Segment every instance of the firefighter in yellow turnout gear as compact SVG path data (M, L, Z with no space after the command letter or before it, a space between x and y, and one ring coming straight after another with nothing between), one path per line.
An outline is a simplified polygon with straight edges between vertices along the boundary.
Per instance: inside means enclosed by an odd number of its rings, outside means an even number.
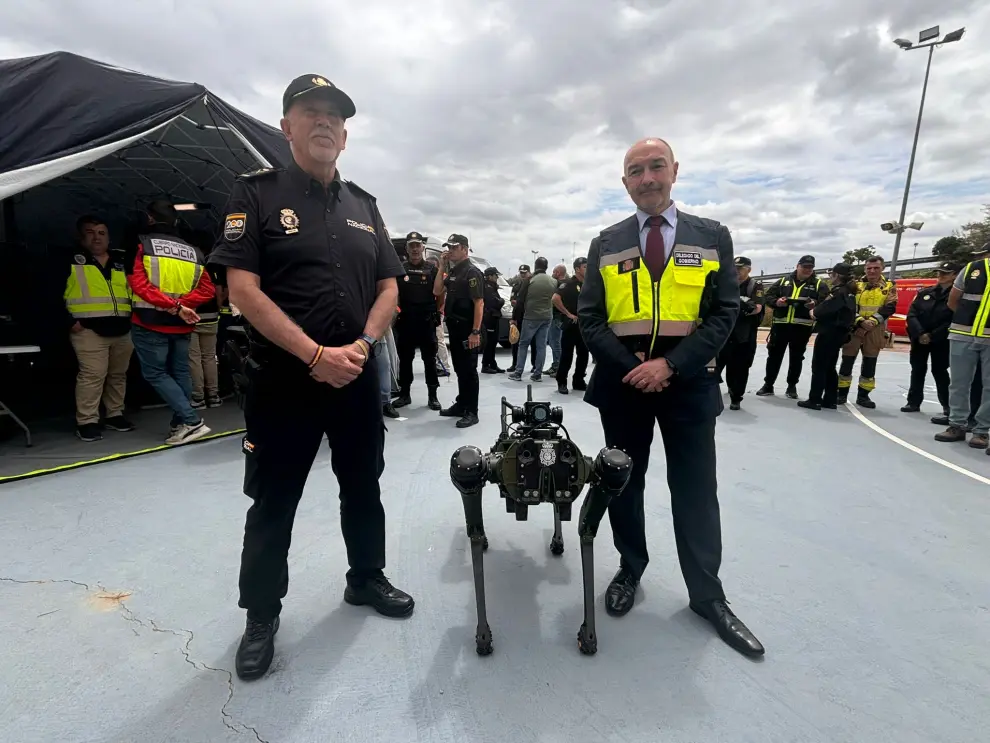
M875 408L877 404L869 398L875 386L875 375L878 356L885 344L887 320L895 313L897 297L895 284L883 276L884 261L880 256L874 256L865 263L865 279L858 284L857 313L851 339L843 348L839 375L837 404L845 404L852 382L854 365L858 354L862 351L862 359L857 394L856 404L866 408Z

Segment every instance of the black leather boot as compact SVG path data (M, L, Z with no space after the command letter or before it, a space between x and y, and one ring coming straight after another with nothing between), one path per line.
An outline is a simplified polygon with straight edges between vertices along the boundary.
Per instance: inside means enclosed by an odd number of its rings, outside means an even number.
M274 637L279 627L279 616L270 622L258 621L248 617L245 630L237 651L235 661L235 668L237 676L243 680L252 680L262 677L270 667L274 654Z
M414 599L404 592L396 588L383 576L369 579L358 585L347 584L344 594L344 599L347 603L358 606L370 605L380 614L390 617L405 617L411 614L414 608Z
M437 388L429 388L428 406L430 410L439 411L442 409L441 403L439 402L437 394Z

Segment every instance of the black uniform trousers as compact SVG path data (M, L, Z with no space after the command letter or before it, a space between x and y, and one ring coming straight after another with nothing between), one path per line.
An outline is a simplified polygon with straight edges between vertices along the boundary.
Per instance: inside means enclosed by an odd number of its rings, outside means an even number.
M584 382L589 359L589 352L582 336L577 322L567 322L562 330L561 339L561 356L558 366L556 377L558 385L566 386L572 363L576 360L573 379L575 383Z
M312 466L326 434L331 451L331 467L339 485L340 523L350 568L345 576L350 585L360 585L364 580L380 575L385 566L385 514L380 495L379 479L384 469L384 424L381 406L377 364L369 362L356 380L339 389L312 379L303 365L290 370L271 366L251 372L251 385L244 408L246 431L243 444L245 459L244 493L255 501L247 512L239 582L240 596L238 605L259 621L269 621L279 614L289 586L287 560L296 510Z
M812 334L813 327L809 325L787 324L779 323L771 326L771 331L767 344L768 355L764 383L769 386L773 386L779 374L784 356L789 350L789 358L787 378L787 386L796 386L800 380L805 353Z
M629 482L621 494L611 500L608 511L615 547L621 557L621 565L639 579L649 562L645 529L645 482L656 423L662 437L676 546L682 573L691 601L703 601L726 598L718 575L722 553L720 510L717 493L715 426L723 407L716 374L705 372L692 381L676 381L662 392L643 394L632 388L617 391L613 400L602 405L599 409L607 447L621 448L633 459L633 468Z
M497 367L496 356L496 352L498 343L499 321L499 316L486 314L484 318L484 326L486 333L486 342L482 358L482 369L489 369Z
M837 368L842 348L849 339L848 331L842 331L826 329L818 332L813 350L812 363L812 374L808 401L823 405L836 405L839 381Z
M458 394L455 403L463 413L478 414L479 384L478 364L481 347L472 350L465 347L473 326L472 322L460 320L448 316L446 320L450 347L450 357L454 372L457 378ZM482 334L482 346L487 342Z
M949 370L949 340L924 345L912 339L910 351L911 376L909 389L906 404L920 406L924 399L924 388L930 361L932 375L936 386L938 402L944 409L948 409L948 399L950 379Z
M730 337L718 355L717 364L718 377L723 374L731 400L737 402L742 401L748 384L750 369L754 360L757 348L756 339L740 341Z
M396 323L396 348L399 361L398 385L400 394L408 395L414 379L413 362L418 350L424 366L424 375L428 390L433 391L439 387L439 383L436 365L438 346L435 321L436 313L420 313L406 310L401 313Z

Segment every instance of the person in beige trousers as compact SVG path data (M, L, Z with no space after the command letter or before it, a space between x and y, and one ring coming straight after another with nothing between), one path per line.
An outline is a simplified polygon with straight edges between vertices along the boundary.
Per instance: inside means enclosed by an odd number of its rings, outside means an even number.
M197 310L201 319L196 325L190 339L189 354L190 373L192 380L192 395L191 404L194 409L219 407L223 403L219 393L217 346L217 336L219 325L219 308L226 299L224 287L217 283L217 277L212 276L216 290L216 296Z
M77 437L86 442L102 440L102 427L123 432L134 430L134 425L123 416L125 399L127 374L133 350L131 338L131 294L125 274L123 255L110 250L107 226L97 218L86 216L77 221L78 249L73 258L64 292L69 328L69 337L78 361L78 370L75 390ZM100 426L100 403L105 407L105 418Z

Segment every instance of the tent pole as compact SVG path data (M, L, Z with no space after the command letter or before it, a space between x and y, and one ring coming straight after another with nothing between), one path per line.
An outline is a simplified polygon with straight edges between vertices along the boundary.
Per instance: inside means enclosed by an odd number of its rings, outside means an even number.
M227 121L228 130L236 136L240 140L247 150L263 168L271 168L272 166L250 142L247 138L234 127L231 122ZM204 96L204 105L209 106L209 101L208 96Z

